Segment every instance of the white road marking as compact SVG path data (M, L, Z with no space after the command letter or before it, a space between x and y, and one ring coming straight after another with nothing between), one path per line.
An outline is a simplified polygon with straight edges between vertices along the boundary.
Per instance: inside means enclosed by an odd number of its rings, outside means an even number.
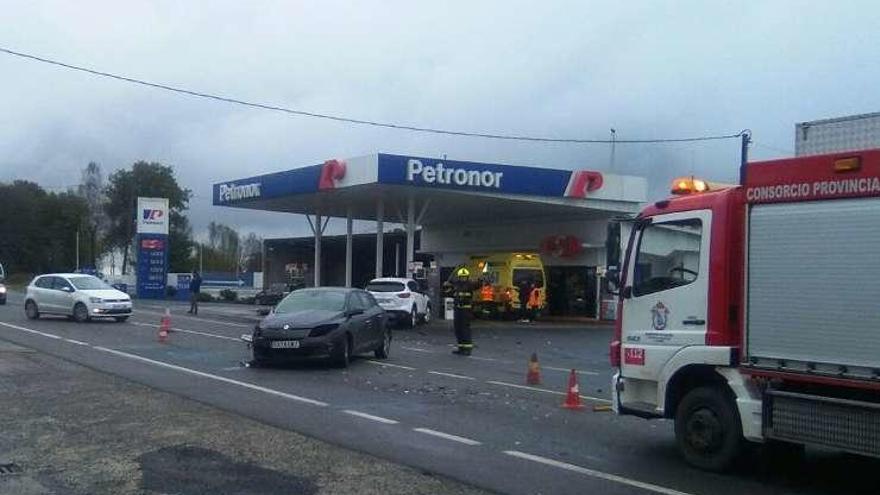
M487 381L486 383L495 385L504 386L528 390L548 393L563 396L567 393L557 391L522 385L499 381ZM583 395L579 395L583 399L600 402L611 403L611 400L595 397Z
M83 346L91 346L88 343L73 339L68 338L64 338L63 340L70 343Z
M398 424L398 421L386 418L365 413L353 410L344 410L343 412L350 415L374 421L385 424Z
M495 358L491 358L478 356L469 356L470 360L471 359L492 362L513 363L510 361L503 361Z
M419 348L414 347L400 346L400 349L412 351L416 352L429 353L433 353L435 352L427 349Z
M171 327L171 331L198 335L232 341L241 342L240 336L239 338L230 337L211 333L185 329L175 327ZM146 327L159 328L160 325L154 324L145 323L137 322L132 322L132 324Z
M637 488L665 495L691 495L686 492L680 491L649 483L643 482L629 478L571 464L547 458L518 451L503 451L504 454L514 457L535 462L554 467L563 469L596 478Z
M458 442L467 445L473 446L477 445L481 445L481 442L467 438L442 432L426 428L414 428L413 431L430 435L434 436L448 440Z
M563 372L570 373L571 368L563 368L548 366L540 366L544 369ZM576 373L582 375L586 375L597 376L601 374L599 372L589 371L576 370Z
M59 336L19 326L3 322L0 322L0 325L2 325L19 330L30 333L35 334L54 339L58 340L62 340L63 338Z
M460 379L473 380L475 380L475 378L467 376L450 373L435 371L428 371L429 374L433 374L443 376Z
M251 328L253 325L234 323L210 319L203 318L196 316L191 316L183 314L176 313L172 313L173 317L174 316L184 317L200 321L229 326L235 327L246 328ZM146 310L135 307L133 311L135 314L140 313L146 313L159 315L164 317L164 312Z
M388 363L368 359L366 362L385 367L391 367L409 370L416 370L416 368L407 366Z
M252 384L184 367L161 361L151 359L121 351L100 346L93 346L94 349L127 358L182 372L230 384L284 398L317 406L329 406L324 402Z

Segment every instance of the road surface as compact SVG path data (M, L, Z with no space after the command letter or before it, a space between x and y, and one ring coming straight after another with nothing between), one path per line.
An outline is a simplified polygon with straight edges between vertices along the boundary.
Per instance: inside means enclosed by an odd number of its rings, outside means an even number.
M20 294L11 294L8 306L0 306L0 338L276 426L501 493L520 494L654 494L677 495L874 493L870 473L880 465L875 461L828 453L811 452L798 463L773 462L759 452L737 472L723 475L702 472L684 465L675 451L671 424L666 421L649 421L593 411L593 405L608 405L610 373L606 358L611 328L600 326L499 323L478 324L475 334L477 349L470 359L451 355L451 337L443 321L413 330L395 330L391 358L381 362L364 355L343 371L315 362L281 368L255 369L242 366L250 354L239 336L250 331L257 316L231 306L203 305L199 317L187 316L181 304L172 304L172 332L169 343L157 343L157 325L165 306L155 302L137 302L134 316L127 323L101 322L78 324L59 318L25 319ZM585 411L571 411L560 407L571 368L577 368ZM536 351L542 364L543 384L532 387L524 385L527 358Z

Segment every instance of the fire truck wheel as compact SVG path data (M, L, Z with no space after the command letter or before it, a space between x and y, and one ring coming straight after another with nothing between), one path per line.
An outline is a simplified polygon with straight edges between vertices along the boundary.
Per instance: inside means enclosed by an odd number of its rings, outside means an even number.
M723 471L731 467L740 455L744 442L740 420L734 400L723 390L718 387L699 387L688 392L678 406L675 419L675 432L678 448L687 462L696 467L710 471Z

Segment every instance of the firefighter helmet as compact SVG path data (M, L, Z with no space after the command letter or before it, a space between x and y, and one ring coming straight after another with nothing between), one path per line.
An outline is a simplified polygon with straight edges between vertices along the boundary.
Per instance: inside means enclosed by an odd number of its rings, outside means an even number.
M467 267L463 267L465 266L459 268L456 272L456 276L462 278L467 278L470 276L470 272Z

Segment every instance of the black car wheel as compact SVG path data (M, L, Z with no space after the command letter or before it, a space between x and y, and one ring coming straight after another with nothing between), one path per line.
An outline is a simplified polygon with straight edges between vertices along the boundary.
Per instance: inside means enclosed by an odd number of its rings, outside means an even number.
M389 356L392 337L391 330L386 328L384 331L384 335L382 341L379 346L375 349L374 354L377 359L387 359Z
M32 300L28 300L25 304L25 308L26 316L30 319L34 320L39 318L40 316L36 303Z
M351 350L351 340L349 336L345 334L338 345L333 360L335 365L340 368L347 368L350 362Z
M78 323L83 323L89 321L89 315L87 307L82 303L77 303L73 309L73 316L74 320Z

